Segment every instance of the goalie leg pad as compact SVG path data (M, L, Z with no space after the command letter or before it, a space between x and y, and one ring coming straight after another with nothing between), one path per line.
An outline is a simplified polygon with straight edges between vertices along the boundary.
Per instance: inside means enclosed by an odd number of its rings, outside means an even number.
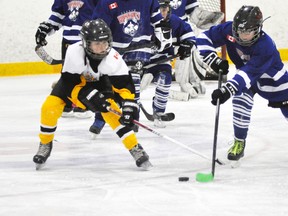
M145 73L142 78L141 81L140 88L140 92L141 92L146 89L148 88L148 87L151 83L153 79L153 75L150 73Z

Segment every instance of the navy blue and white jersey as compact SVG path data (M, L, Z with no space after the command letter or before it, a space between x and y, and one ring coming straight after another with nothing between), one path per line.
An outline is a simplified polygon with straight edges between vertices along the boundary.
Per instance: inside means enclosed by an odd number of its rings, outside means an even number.
M193 31L190 25L186 22L181 19L177 16L173 14L171 14L169 20L170 25L172 29L172 40L174 45L179 45L181 41L188 40L193 41L193 43L196 43L195 33ZM172 46L158 54L153 55L151 58L151 65L152 63L165 58L169 55L174 55L174 47ZM150 68L148 72L165 70L166 71L170 71L172 70L171 66L170 61L160 64L158 64Z
M93 13L92 19L100 18L104 20L112 30L113 40L113 46L116 50L146 43L150 43L152 34L153 34L155 25L159 23L162 18L159 8L158 0L99 0L99 1ZM151 54L151 48L144 48L138 50L125 53L123 57L126 62L138 60L144 61L148 62Z
M183 20L187 21L188 19L187 14L189 15L193 12L194 8L199 6L199 4L197 0L170 0L170 5L172 9L172 14L174 14L181 18Z
M280 55L273 40L263 31L261 31L261 36L255 43L250 46L240 46L232 35L232 22L230 21L225 23L215 26L204 32L197 37L196 42L198 48L201 56L206 57L209 53L217 51L214 49L226 44L228 56L238 69L236 75L229 81L238 89L237 94L240 94L244 91L250 88L266 99L272 102L279 102L288 99L288 74L280 57Z
M63 28L63 37L64 41L68 44L72 44L76 42L81 40L79 33L83 23L87 20L90 20L94 9L96 5L98 0L55 0L51 8L52 12L51 16L49 18L48 22L52 24L57 29Z

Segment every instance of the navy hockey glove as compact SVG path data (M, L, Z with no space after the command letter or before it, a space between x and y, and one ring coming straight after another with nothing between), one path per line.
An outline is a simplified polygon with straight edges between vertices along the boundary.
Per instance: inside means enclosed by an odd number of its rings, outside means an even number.
M227 60L222 59L218 57L216 53L213 52L211 53L202 60L209 66L210 66L212 70L218 74L219 74L219 71L222 70L222 74L224 75L228 74L229 70L229 65Z
M54 29L55 30L53 25L47 22L41 22L39 26L35 35L36 43L38 45L44 46L47 45L47 42L45 38L46 38L47 34L51 33Z
M94 112L98 112L96 111L103 112L108 112L107 107L111 105L107 100L107 99L112 98L113 93L109 92L110 93L100 92L96 89L88 88L88 89L84 87L84 88L81 89L78 95L78 99L90 110Z
M139 105L133 100L124 100L122 103L122 115L119 120L119 122L123 125L129 126L132 127L134 125L133 120L137 118L138 116Z
M220 88L213 91L211 96L212 100L211 102L213 105L217 105L217 100L219 99L220 104L221 104L225 103L228 99L234 95L235 95L236 91L237 91L236 87L232 84L228 82Z
M180 57L180 60L182 60L186 58L191 56L191 50L194 44L193 42L188 40L183 40L185 41L181 41L178 51L177 55L181 56Z

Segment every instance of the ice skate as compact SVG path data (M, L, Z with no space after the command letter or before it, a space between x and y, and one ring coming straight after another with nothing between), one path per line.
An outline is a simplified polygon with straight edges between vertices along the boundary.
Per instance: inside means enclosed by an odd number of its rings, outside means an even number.
M78 107L74 107L73 109L73 113L74 117L82 119L91 118L92 116L92 112L88 111L89 110L82 109Z
M33 160L36 166L36 170L38 170L44 167L45 165L45 163L50 155L51 151L52 151L53 143L51 142L47 144L44 144L40 143L38 151L34 157L33 156Z
M104 126L105 126L105 122L101 114L102 113L97 112L95 115L95 119L92 125L90 126L89 131L91 134L91 138L94 139L100 134Z
M232 147L228 150L228 157L227 155L228 160L235 161L237 161L244 156L245 142L245 140L240 140L234 139L234 143Z
M73 110L73 109L74 108L65 106L63 111L62 116L64 118L69 118L74 117Z
M154 121L154 126L160 128L165 128L166 126L164 122L162 121L161 116L166 115L163 113L159 112L155 112L153 113Z
M149 160L149 156L148 155L144 150L140 144L138 144L130 150L129 151L131 155L132 155L136 162L137 167L140 167L144 169L144 170L148 170L152 168L153 167Z

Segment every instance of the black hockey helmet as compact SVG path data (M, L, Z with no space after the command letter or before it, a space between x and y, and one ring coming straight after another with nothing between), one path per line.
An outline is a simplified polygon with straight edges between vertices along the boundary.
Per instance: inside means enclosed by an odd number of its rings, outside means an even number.
M236 40L237 43L243 46L250 46L257 41L260 36L263 20L262 12L260 11L259 7L255 6L247 6L243 5L238 11L234 17L233 22L232 32L233 36ZM239 38L239 34L238 33L239 31L248 32L254 32L254 35L252 39L248 41L244 41Z
M87 55L94 59L102 60L105 56L107 56L111 49L112 45L112 33L110 29L106 23L101 19L95 19L97 20L92 20L86 21L84 22L80 31L80 34L82 38L83 44L83 46ZM90 43L93 41L107 41L108 43L108 47L105 53L103 54L97 54L92 51L90 47Z

